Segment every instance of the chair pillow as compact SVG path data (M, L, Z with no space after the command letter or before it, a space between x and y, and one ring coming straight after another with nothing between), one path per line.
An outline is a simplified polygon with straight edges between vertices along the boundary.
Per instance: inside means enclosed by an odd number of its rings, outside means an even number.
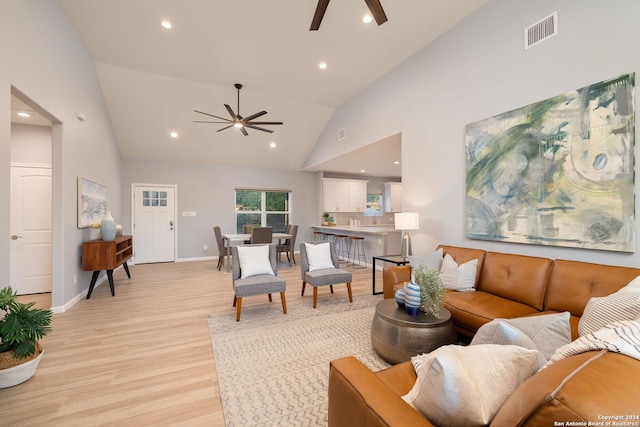
M330 246L330 242L325 242L327 243L313 244L305 243L305 244L309 266L309 271L312 271L322 269L335 268L331 257Z
M483 344L471 346L450 345L441 347L430 353L416 356L411 359L417 374L417 380L411 391L402 398L434 424L442 427L451 426L481 426L488 425L507 398L527 379L533 374L539 352L512 345Z
M625 292L623 293L615 293L605 297L597 297L591 298L587 304L579 321L578 330L580 337L594 332L615 321L632 320L636 319L640 314L640 292Z
M271 266L269 255L269 245L261 245L259 246L238 246L238 255L241 274L241 278L245 278L253 276L266 274L271 275L275 275Z
M459 266L452 257L448 254L444 257L440 273L440 277L445 289L460 291L475 291L475 282L478 263L477 259L471 260Z
M495 319L479 328L469 345L488 344L502 344L515 345L526 348L539 351L539 355L537 369L542 368L551 358L557 349L571 342L570 312L533 316L510 319Z
M428 269L432 269L440 272L443 261L443 250L444 249L440 248L432 253L428 255L416 256L409 256L408 258L412 269L417 268L420 264L424 264Z

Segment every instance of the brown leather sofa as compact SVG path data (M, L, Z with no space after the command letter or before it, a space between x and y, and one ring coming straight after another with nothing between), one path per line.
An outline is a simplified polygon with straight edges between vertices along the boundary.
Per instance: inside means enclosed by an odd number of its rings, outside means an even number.
M617 291L640 274L640 269L491 252L475 249L447 246L440 246L445 254L451 255L458 264L477 258L476 292L447 292L444 304L451 311L454 324L459 333L471 338L481 326L496 318L509 318L569 311L573 339L578 337L578 322L589 299L598 296L605 296ZM572 421L590 423L607 422L603 417L614 415L622 416L621 421L640 422L640 403L640 361L627 356L608 352L591 351L559 361L531 377L510 396L492 421L491 426L551 426ZM412 388L417 378L410 361L374 373L352 356L331 362L329 382L329 405L328 414L330 427L355 426L430 426L433 425L400 398ZM394 298L394 286L402 285L411 279L411 266L386 267L383 272L384 298Z

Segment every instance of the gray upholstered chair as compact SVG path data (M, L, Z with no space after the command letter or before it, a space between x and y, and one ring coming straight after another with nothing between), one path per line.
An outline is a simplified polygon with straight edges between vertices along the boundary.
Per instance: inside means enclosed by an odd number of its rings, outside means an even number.
M218 225L213 227L216 241L218 247L219 255L217 267L218 270L221 270L221 268L225 263L227 255L227 249L224 244L224 241L222 236L221 229Z
M273 230L272 232L272 227L253 227L251 230L251 244L259 244L257 243L271 244L273 239L272 236Z
M300 245L300 253L302 262L301 266L302 290L301 295L304 296L305 287L307 283L313 287L313 308L315 309L317 305L317 295L318 287L323 286L329 286L332 294L334 284L346 283L350 303L352 300L352 293L351 284L353 275L349 272L338 268L339 262L335 249L334 242L302 242ZM306 245L317 245L320 244L329 244L331 264L333 264L333 268L325 268L310 270L310 262L307 251Z
M295 242L297 235L298 225L289 225L287 230L287 234L289 234L293 237L285 240L282 244L278 244L276 248L278 255L278 260L280 260L280 254L285 252L290 265L297 263L294 256Z
M232 280L234 291L234 300L232 305L236 307L236 321L240 320L241 313L242 299L244 297L267 294L270 302L272 301L272 293L279 292L281 298L283 313L287 314L285 293L286 289L286 282L277 276L277 265L275 245L246 245L241 248L248 248L260 246L268 246L269 262L274 275L268 274L258 274L243 278L242 275L242 266L245 262L241 262L238 246L231 246L232 264Z

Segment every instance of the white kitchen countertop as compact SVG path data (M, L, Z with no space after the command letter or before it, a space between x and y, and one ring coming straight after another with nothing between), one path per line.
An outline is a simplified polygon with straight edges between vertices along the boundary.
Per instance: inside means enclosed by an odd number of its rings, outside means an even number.
M311 228L330 232L333 231L341 231L353 233L371 234L384 235L391 233L398 233L402 230L396 230L393 225L370 225L360 226L338 225L334 226L312 225Z

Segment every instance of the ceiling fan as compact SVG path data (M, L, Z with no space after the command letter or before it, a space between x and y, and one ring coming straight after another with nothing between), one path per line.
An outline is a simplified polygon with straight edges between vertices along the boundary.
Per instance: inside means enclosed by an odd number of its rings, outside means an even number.
M365 1L373 17L378 25L382 25L384 23L388 20L386 15L379 0L365 0ZM319 28L325 13L330 0L318 0L318 2L314 16L311 24L310 31L317 31Z
M237 112L236 114L228 104L224 104L224 105L232 119L229 119L196 110L194 112L216 118L223 121L201 121L195 120L194 123L211 123L226 124L228 125L216 131L218 132L233 127L239 129L245 136L249 136L246 128L256 129L265 132L272 133L272 130L257 126L258 125L282 125L283 122L254 121L253 120L268 113L264 110L246 117L241 117L240 112L239 103L240 91L242 84L237 83L233 86L237 89Z

